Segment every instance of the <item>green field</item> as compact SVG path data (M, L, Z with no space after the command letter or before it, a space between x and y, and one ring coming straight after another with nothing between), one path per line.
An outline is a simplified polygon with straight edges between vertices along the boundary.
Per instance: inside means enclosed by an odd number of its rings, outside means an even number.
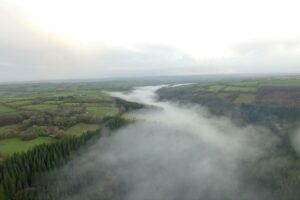
M79 106L80 106L80 103L65 103L62 105L74 107Z
M53 100L51 101L46 101L42 103L45 104L51 104L52 106L52 104L56 105L62 103L62 101L57 101Z
M0 135L3 131L4 132L15 129L18 127L15 125L7 125L5 126L0 126Z
M214 92L218 92L225 87L222 85L211 85L210 87L209 85L208 91Z
M45 110L52 111L57 109L57 106L52 104L35 104L33 105L23 106L22 108L30 110Z
M121 90L132 87L133 83L123 83L108 82L102 83L93 82L89 83L52 83L0 85L0 138L2 139L21 136L25 134L29 135L29 137L37 135L46 135L54 137L60 137L65 131L69 129L73 130L73 125L82 123L95 124L103 117L108 116L113 116L118 114L119 109L113 107L114 98L102 91L105 90ZM32 127L44 127L39 129Z
M229 86L225 88L224 91L229 92L254 92L258 89L255 87L245 87L233 86Z
M294 86L299 87L300 85L300 78L291 78L288 77L284 78L280 78L268 80L261 80L260 83L262 86L270 86L274 87L283 86Z
M11 104L19 102L31 101L36 97L32 96L29 97L25 96L14 96L14 97L2 95L4 96L1 96L6 98L3 98L4 101L10 104Z
M100 126L95 124L91 124L79 123L81 124L77 124L73 126L68 129L67 129L65 133L68 135L79 135L87 131L92 131L96 130L100 128Z
M257 92L260 88L267 87L300 87L300 77L283 77L263 78L259 78L251 80L247 80L225 81L221 81L215 82L213 81L209 82L201 83L194 85L183 87L177 87L173 89L168 89L169 91L173 90L181 89L187 91L192 88L193 88L193 92L212 92L216 93L223 92L252 92L250 93Z
M258 81L243 81L239 82L235 82L230 84L236 86L241 87L256 87L260 84L259 83Z
M239 105L240 104L249 104L254 102L255 100L255 95L253 94L241 94L235 99L234 103Z
M0 103L0 113L6 113L15 111L15 110Z
M100 117L108 116L112 116L116 114L117 114L117 110L111 106L88 106L86 109L87 112L95 116Z
M9 105L16 106L22 106L32 104L32 100L20 100L22 101L17 101L9 102Z
M255 78L232 80L208 81L182 87L182 86L170 88L163 88L158 91L159 94L162 99L191 99L195 102L208 105L212 102L217 101L237 106L244 104L273 105L276 99L277 106L284 106L300 108L300 76L285 76L279 77L275 77Z
M47 143L49 143L54 141L55 140L49 137L39 137L37 138L32 140L26 141L24 141L19 138L13 138L0 140L0 153L6 156L13 155L11 154L17 153L24 152L32 148L37 145Z

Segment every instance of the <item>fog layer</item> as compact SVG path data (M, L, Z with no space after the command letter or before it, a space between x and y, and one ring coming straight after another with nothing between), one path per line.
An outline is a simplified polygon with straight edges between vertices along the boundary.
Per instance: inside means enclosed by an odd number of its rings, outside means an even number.
M156 100L155 91L161 86L137 88L129 93L110 93L114 95L132 101L153 105L158 108L149 108L133 113L137 121L126 127L122 128L109 136L103 137L85 153L62 169L55 175L64 178L50 190L57 199L102 199L151 200L158 199L165 200L184 199L188 200L211 199L254 199L267 198L268 193L248 184L243 175L249 165L263 156L274 147L276 140L267 129L252 126L238 127L226 118L213 116L204 108L193 105L181 105L171 102L161 102Z

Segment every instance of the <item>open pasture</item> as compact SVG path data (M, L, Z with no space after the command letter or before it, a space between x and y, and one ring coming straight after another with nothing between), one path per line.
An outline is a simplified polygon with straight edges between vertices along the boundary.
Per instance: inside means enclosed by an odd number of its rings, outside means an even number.
M81 123L77 124L69 128L65 131L66 135L73 135L78 136L87 131L92 131L96 130L100 128L100 126L96 124L90 124Z
M0 113L6 113L15 111L16 110L12 108L0 103Z
M118 113L117 109L112 107L113 106L89 106L85 108L88 113L98 117L112 116Z
M21 140L20 138L16 138L4 139L0 140L0 153L3 155L7 156L11 155L15 153L19 153L27 151L37 145L46 143L50 143L54 141L55 140L49 137L39 137L32 140Z

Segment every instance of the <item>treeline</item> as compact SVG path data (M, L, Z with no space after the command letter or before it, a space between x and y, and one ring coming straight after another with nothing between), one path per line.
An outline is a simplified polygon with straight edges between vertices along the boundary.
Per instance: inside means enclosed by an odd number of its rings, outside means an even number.
M101 130L97 130L95 131L89 131L78 137L66 137L54 143L40 145L25 153L15 154L11 157L7 158L0 166L0 182L3 186L7 199L18 200L30 200L35 198L38 191L37 187L41 176L55 168L59 167L66 163L70 159L71 155L84 145L88 141L92 138L96 138L101 136ZM111 117L105 118L105 126L111 129L117 129L127 124L129 122L118 116L116 117Z
M0 117L0 126L9 125L20 123L24 120L28 118L29 118L29 112L23 112L21 113L15 113L1 114Z
M112 130L117 129L123 126L128 124L129 122L125 119L119 116L114 116L116 117L106 117L102 120L105 122L105 126L110 129Z
M268 103L270 104L262 103L253 103L237 105L233 103L234 99L241 93L237 92L233 92L229 96L224 97L218 93L208 92L197 92L193 86L190 86L189 89L179 88L164 88L159 90L158 93L161 99L174 100L178 100L183 103L188 102L199 104L208 108L212 114L226 116L236 121L240 124L253 124L266 126L276 132L281 132L280 128L287 126L292 126L294 122L298 121L300 118L300 107L292 107L287 105L281 104L283 105Z
M140 109L145 107L144 105L139 103L126 101L119 98L116 98L114 101L114 105L119 108L119 109L121 112L125 112L137 109Z
M78 149L87 141L92 137L99 132L99 130L94 132L88 132L79 137L66 138L54 143L50 144L46 144L40 145L29 151L25 153L20 154L16 154L9 158L5 160L1 167L1 182L3 186L5 194L8 199L21 200L29 199L33 199L36 191L35 184L38 180L41 174L50 171L50 170L60 166L69 160L72 153Z
M300 189L299 191L300 183L300 161L299 156L290 152L284 152L284 149L280 149L277 153L268 155L255 162L248 165L244 167L242 177L242 182L247 186L253 190L257 192L257 196L261 199L274 200L300 200Z
M251 104L243 104L245 105L241 105L241 107L242 111L246 114L247 118L246 119L247 121L256 123L256 122L269 120L272 118L278 120L283 120L291 122L296 120L299 119L300 115L300 109L298 108L287 107L281 106L271 106Z

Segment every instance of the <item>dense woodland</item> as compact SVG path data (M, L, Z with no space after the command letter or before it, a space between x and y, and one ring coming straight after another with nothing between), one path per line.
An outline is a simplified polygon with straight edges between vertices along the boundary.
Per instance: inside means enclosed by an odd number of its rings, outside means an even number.
M95 139L101 137L101 131L99 130L86 132L78 137L68 137L51 144L42 144L27 152L26 153L16 154L4 161L0 166L0 180L2 185L7 199L22 200L37 199L37 193L41 192L41 187L43 184L43 189L47 189L48 183L43 181L41 178L48 172L63 165L65 163L69 161L71 157L79 148L83 148L87 143L92 144L91 139ZM107 127L113 130L121 127L128 123L123 118L117 117L111 117L106 119L106 123Z
M253 163L244 163L244 171L241 176L245 184L252 187L259 194L264 193L264 199L293 200L299 199L300 195L300 159L299 155L292 146L291 141L292 134L296 131L299 126L300 114L300 77L288 78L282 78L245 80L243 81L220 81L212 83L205 82L179 87L162 88L158 92L161 100L172 100L184 104L192 103L207 107L212 114L230 117L234 122L240 126L245 126L250 124L268 127L280 140L274 152L269 152L267 156Z
M9 199L33 199L36 191L36 185L39 179L39 176L44 173L67 162L73 152L81 146L91 137L91 133L87 133L79 137L68 138L52 144L43 144L34 148L34 149L22 154L16 154L4 161L1 167L1 178L6 197Z

